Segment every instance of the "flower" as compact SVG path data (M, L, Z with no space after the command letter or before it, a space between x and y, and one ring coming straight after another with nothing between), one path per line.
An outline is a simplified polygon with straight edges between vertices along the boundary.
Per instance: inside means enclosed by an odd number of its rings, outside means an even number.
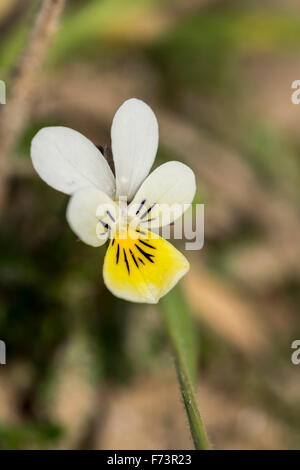
M110 239L104 261L103 274L105 285L115 296L134 302L155 303L172 288L189 269L189 264L185 257L167 241L150 230L169 224L179 217L191 203L195 194L195 177L193 171L183 163L176 161L164 163L147 176L155 159L158 145L158 125L155 115L148 105L137 99L129 99L119 108L114 117L111 130L112 149L115 171L115 177L103 155L93 143L75 130L65 127L47 127L40 130L32 140L31 155L33 166L41 178L52 187L71 196L67 209L67 219L73 231L83 242L94 247L100 246Z

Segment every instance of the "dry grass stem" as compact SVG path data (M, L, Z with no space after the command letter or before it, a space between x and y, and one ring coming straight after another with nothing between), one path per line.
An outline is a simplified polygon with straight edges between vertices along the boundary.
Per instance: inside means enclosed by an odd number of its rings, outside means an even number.
M43 0L36 16L30 36L26 47L15 70L11 79L10 92L7 104L1 108L0 123L0 139L1 143L0 154L0 212L3 207L6 196L6 180L9 165L8 158L11 151L18 136L22 130L25 122L30 112L31 105L38 77L38 73L42 66L45 56L58 25L62 10L66 0Z

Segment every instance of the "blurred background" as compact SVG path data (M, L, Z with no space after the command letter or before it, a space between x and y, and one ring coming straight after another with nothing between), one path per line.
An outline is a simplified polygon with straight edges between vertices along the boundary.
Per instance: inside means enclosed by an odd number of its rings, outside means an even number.
M0 366L0 449L44 448L99 449L193 449L171 354L159 307L129 303L114 298L103 285L101 270L105 248L95 249L78 242L66 223L65 211L68 198L46 186L32 170L29 151L32 136L43 126L62 125L77 129L98 145L110 144L110 126L113 115L123 101L133 96L144 100L155 110L160 126L160 146L155 166L173 158L183 161L195 170L198 188L197 201L205 204L205 246L201 251L185 253L191 262L191 271L180 284L194 323L199 352L197 396L213 447L225 449L300 449L300 367L291 363L291 341L300 338L299 304L300 246L299 190L300 186L300 107L291 103L291 83L300 77L300 4L295 0L69 0L35 82L35 89L26 98L27 111L7 153L6 195L0 230L0 338L7 344L7 364ZM7 82L9 104L14 72L30 36L39 1L2 0L0 8L0 78ZM22 110L15 106L10 123L22 117Z

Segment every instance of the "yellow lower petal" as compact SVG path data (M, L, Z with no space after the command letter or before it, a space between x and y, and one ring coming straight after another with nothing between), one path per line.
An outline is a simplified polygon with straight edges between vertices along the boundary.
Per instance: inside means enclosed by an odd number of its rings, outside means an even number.
M189 264L186 258L166 240L151 232L128 229L126 237L118 235L110 243L105 257L103 270L104 282L108 289L116 296L133 302L152 303L157 303L161 297L169 291L189 269Z

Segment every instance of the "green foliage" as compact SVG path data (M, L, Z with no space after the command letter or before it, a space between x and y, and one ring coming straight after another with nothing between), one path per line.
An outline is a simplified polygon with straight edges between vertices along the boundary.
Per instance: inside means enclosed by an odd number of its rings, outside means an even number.
M1 79L6 79L9 74L12 70L16 63L16 61L22 52L30 33L30 24L33 16L37 9L39 3L38 0L33 0L30 4L28 8L18 21L18 23L12 30L11 28L5 37L1 37L0 52L0 65Z
M9 449L12 450L22 450L26 448L30 448L32 446L39 449L43 449L53 445L57 444L63 433L60 427L55 425L44 423L46 424L37 424L33 422L25 422L21 424L12 425L0 424L0 449L5 450Z

